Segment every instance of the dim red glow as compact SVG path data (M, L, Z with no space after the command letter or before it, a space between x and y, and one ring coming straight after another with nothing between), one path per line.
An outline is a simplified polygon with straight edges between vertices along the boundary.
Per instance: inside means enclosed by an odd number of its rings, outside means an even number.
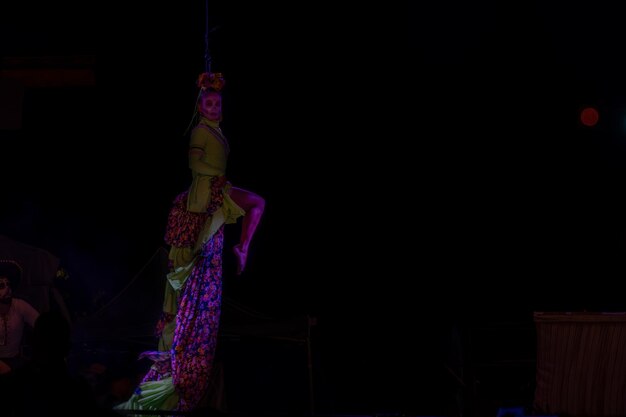
M583 109L580 114L580 119L583 125L591 127L592 126L596 125L599 119L599 115L598 111L594 108L590 107L586 107L588 108Z

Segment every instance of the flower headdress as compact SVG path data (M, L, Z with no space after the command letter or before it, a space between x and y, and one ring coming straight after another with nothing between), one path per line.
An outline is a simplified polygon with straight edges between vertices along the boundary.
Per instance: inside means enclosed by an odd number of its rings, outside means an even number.
M225 81L222 73L204 72L199 75L197 81L197 86L203 91L211 90L213 91L220 92L223 88L225 84Z
M207 91L221 92L225 84L225 81L222 73L216 73L209 70L208 71L201 73L196 80L196 84L199 89L196 99L193 115L185 131L185 135L189 132L194 123L197 122L199 115L197 107L203 92L209 92Z

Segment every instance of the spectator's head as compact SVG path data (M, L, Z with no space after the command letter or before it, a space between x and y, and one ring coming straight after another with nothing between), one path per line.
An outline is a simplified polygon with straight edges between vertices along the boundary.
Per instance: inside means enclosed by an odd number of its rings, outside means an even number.
M12 296L12 289L16 287L22 273L21 266L16 262L12 260L8 260L0 259L0 302L10 300Z

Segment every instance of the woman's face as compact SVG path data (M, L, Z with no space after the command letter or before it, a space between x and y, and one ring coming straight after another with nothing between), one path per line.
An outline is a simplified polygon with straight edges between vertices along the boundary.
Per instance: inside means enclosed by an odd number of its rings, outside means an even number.
M222 113L221 102L221 98L219 94L214 92L210 92L202 95L199 102L198 107L199 112L205 117L209 120L214 121L220 121Z

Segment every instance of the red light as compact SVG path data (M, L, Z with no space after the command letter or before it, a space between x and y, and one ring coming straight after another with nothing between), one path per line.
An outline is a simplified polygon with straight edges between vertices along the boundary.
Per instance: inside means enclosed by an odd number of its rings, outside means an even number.
M597 110L596 109L591 107L587 107L581 111L580 118L581 121L583 125L591 127L592 126L596 125L599 119L599 114Z

